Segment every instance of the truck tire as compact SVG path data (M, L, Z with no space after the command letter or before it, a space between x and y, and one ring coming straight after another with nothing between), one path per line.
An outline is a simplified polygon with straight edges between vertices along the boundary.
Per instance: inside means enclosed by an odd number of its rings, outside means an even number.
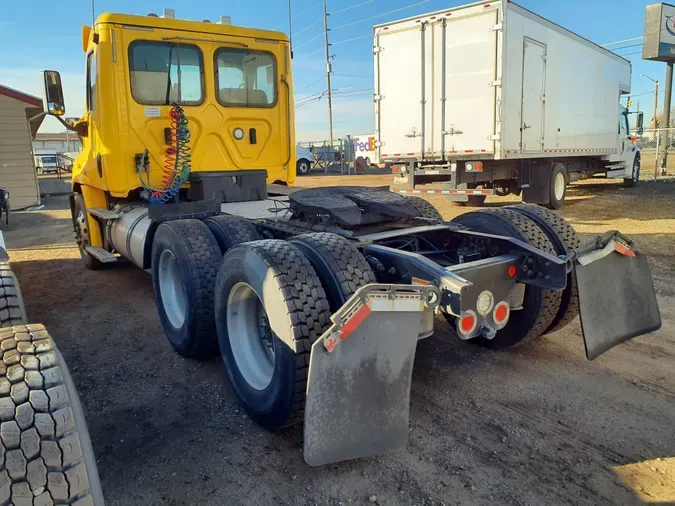
M503 349L522 344L535 338L545 333L557 315L561 300L561 292L547 290L531 285L526 285L525 293L522 310L512 311L511 316L505 327L498 331L494 339L475 338L470 341L494 349ZM469 212L457 217L451 221L465 226L470 230L498 235L506 235L520 240L548 253L555 255L555 250L551 242L538 225L529 218L512 210L502 209L489 209L481 211Z
M207 226L215 238L220 248L221 253L224 255L228 249L241 243L258 240L262 239L260 235L251 221L238 216L226 215L213 216L203 221Z
M12 271L8 262L0 262L0 327L11 327L17 325L22 325L27 323L25 307L18 280Z
M549 201L546 207L556 210L563 207L566 194L567 185L569 180L567 172L564 165L560 163L556 163L552 168L549 183Z
M638 152L635 157L630 178L624 178L623 183L624 187L634 187L638 185L640 176L640 168L641 164L640 155Z
M435 206L426 200L422 198L418 197L406 197L407 202L413 206L418 212L420 217L432 219L440 221L444 221L442 216Z
M304 158L302 158L296 162L296 171L297 175L302 176L306 175L310 172L311 165L310 161Z
M532 204L518 204L507 208L525 215L537 223L547 236L553 245L558 255L566 255L581 245L581 241L575 230L564 218L554 211ZM571 322L579 314L579 306L578 289L575 277L571 271L567 277L567 286L561 295L561 304L556 316L546 331L548 333L560 330Z
M238 397L251 417L266 429L274 430L301 422L304 415L305 398L311 346L331 324L329 305L323 287L309 261L295 245L281 240L262 240L233 247L225 256L217 277L215 299L217 336L228 377ZM297 352L284 342L296 344Z
M215 336L214 305L213 296L218 267L222 256L217 241L203 222L192 219L165 222L159 225L153 239L151 262L152 280L158 312L163 329L171 345L180 355L190 358L208 357L217 352L218 344Z
M376 282L375 274L366 260L354 243L336 234L330 233L310 233L294 237L288 241L300 249L313 266L325 290L331 311L336 312L360 287Z
M43 325L25 325L0 330L0 344L3 351L1 366L4 375L0 380L0 419L1 451L4 463L0 471L0 504L25 505L38 505L57 504L102 506L104 502L95 458L82 408L73 382L64 360Z
M72 216L74 230L76 240L82 260L86 268L90 270L97 270L101 268L103 264L97 259L91 255L86 251L86 247L91 245L90 234L90 226L92 222L96 223L93 218L87 219L87 214L84 199L81 194L76 194L73 201Z

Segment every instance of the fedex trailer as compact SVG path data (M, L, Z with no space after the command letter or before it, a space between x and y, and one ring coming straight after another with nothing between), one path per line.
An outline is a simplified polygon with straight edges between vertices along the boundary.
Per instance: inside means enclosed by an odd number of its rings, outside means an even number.
M620 105L621 96L630 92L631 64L627 60L558 25L510 1L502 0L470 4L375 26L374 37L376 128L376 148L381 162L391 163L410 187L398 191L409 193L440 193L459 203L482 204L487 195L521 194L524 201L559 208L563 204L568 182L599 175L623 179L626 185L633 186L639 181L640 153L630 136L629 111ZM423 189L426 184L444 182L443 189ZM636 128L642 129L642 113L637 113Z

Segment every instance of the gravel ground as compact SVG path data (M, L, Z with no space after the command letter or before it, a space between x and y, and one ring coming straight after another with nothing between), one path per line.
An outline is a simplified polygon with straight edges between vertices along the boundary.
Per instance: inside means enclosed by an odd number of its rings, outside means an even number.
M455 339L443 319L437 319L436 334L418 345L411 397L410 438L406 451L313 469L302 462L300 428L269 434L247 418L229 385L220 360L200 362L183 359L173 353L159 326L149 274L130 266L116 266L97 272L85 271L74 246L66 197L49 198L43 210L13 214L9 228L3 225L13 267L21 283L30 320L46 324L68 362L84 406L108 505L220 505L255 504L331 505L376 503L381 505L520 504L675 504L675 187L672 182L644 183L633 189L623 189L618 183L592 180L571 186L564 214L584 236L616 228L630 235L650 258L663 318L662 330L619 346L593 362L586 361L578 321L521 349L504 352L488 351ZM301 177L301 185L389 185L392 176ZM432 200L447 219L466 211L439 198ZM488 206L502 205L509 199L489 199Z

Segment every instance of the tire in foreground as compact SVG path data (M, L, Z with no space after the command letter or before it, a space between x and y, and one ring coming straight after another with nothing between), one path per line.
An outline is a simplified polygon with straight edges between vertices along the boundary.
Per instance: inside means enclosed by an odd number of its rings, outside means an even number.
M330 311L326 295L313 267L303 253L291 243L280 240L261 240L234 247L225 255L218 274L215 291L216 331L227 374L234 389L250 416L265 428L273 430L303 421L311 344L330 326Z
M24 325L0 330L0 346L2 353L0 387L0 449L4 462L0 472L0 504L27 505L66 504L80 506L103 506L103 498L94 455L82 409L71 376L61 355L43 325Z

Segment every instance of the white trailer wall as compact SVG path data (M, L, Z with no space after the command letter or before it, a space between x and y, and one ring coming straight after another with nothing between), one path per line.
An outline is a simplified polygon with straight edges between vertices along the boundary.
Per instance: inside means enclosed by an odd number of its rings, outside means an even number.
M544 103L542 109L543 143L538 150L527 149L532 156L537 150L546 156L606 152L616 152L618 144L618 115L620 94L630 92L631 65L628 61L512 3L508 3L504 23L504 61L502 121L501 135L502 153L508 158L524 156L520 137L523 124L523 65L524 43L541 48L545 50ZM530 73L526 72L525 94L537 87L532 74L532 67L528 66Z

